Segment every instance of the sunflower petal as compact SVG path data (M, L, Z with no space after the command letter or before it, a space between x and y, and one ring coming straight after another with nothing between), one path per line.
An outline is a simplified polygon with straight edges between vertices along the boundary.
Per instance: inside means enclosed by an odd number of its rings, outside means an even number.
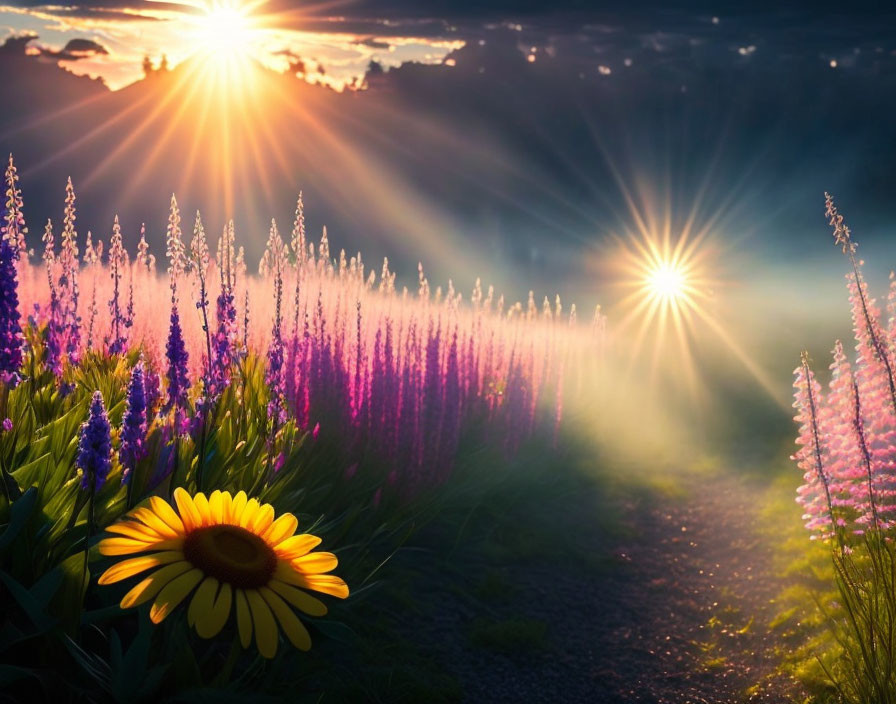
M321 539L316 536L308 534L303 534L290 537L281 542L275 547L275 551L280 559L285 560L293 560L307 554L315 547L321 543Z
M200 516L201 524L203 526L211 525L212 521L209 503L206 497L203 493L200 492L193 496L193 502Z
M186 561L180 561L163 567L144 579L129 591L122 599L120 605L122 609L134 607L146 602L154 597L172 580L192 569L192 565Z
M148 508L140 507L132 510L128 515L132 518L141 522L160 535L164 537L176 537L181 534L174 529L162 520L158 515Z
M188 624L194 626L213 609L215 598L219 584L218 580L212 577L206 577L201 583L195 592L192 598L187 612Z
M298 526L298 522L295 516L290 513L284 513L272 523L261 537L270 545L275 547L292 536L293 536Z
M196 624L196 630L199 636L203 638L210 638L216 636L224 626L231 611L232 599L233 590L229 584L223 583L214 602L213 608L208 611L203 611L197 615Z
M177 550L181 548L183 544L183 538L178 537L157 541L135 540L128 538L108 538L100 541L98 547L101 554L110 556L117 555L124 555L154 550Z
M268 604L290 642L297 648L304 651L310 650L311 642L309 633L299 619L281 598L269 588L261 587L258 592Z
M99 585L106 585L121 581L153 567L173 563L184 559L183 553L179 551L169 551L141 556L124 560L117 563L108 568L100 577L98 581Z
M209 497L209 508L212 523L217 524L223 523L223 510L224 506L223 495L220 490L215 490Z
M227 522L233 525L240 525L241 516L248 502L247 496L245 491L240 491L234 496L231 504L229 520Z
M185 489L179 487L174 490L173 497L178 507L178 510L186 532L190 532L196 528L201 527L202 521L199 513L195 506L192 498Z
M239 526L245 528L249 525L254 522L257 513L260 507L258 500L252 497L247 503L239 519Z
M241 644L244 649L249 647L251 643L252 631L252 620L245 592L241 589L236 589L235 596L238 630Z
M328 610L326 605L321 601L303 591L273 578L269 583L269 588L275 592L286 601L296 608L313 617L320 617L326 615Z
M260 654L267 659L273 658L276 654L278 642L278 632L277 623L268 604L261 596L257 590L247 590L246 595L253 617L257 646Z
M320 574L328 572L334 569L338 566L338 559L334 554L327 552L313 552L292 560L293 565L306 574Z
M185 528L183 522L174 510L169 503L157 496L154 496L150 498L150 506L154 514L179 535L185 534Z
M194 568L170 581L159 593L150 610L150 618L153 623L157 624L164 620L188 595L205 576L201 569Z
M275 515L274 507L269 504L261 504L252 521L247 524L246 528L257 535L263 534L272 523Z
M230 518L232 510L233 496L227 491L223 491L221 494L221 524L230 524L231 522Z
M300 581L304 582L295 586L301 586L305 588L334 596L338 598L344 599L349 596L349 589L345 582L340 578L333 575L321 574L316 575L305 575Z
M104 531L138 540L150 540L155 541L162 540L173 536L167 535L161 535L153 529L141 523L130 520L121 520L106 527Z

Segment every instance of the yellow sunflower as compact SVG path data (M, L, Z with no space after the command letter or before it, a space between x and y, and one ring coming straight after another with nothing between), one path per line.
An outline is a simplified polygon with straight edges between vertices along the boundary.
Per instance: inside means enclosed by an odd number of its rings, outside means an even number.
M131 608L154 599L149 616L158 624L193 592L187 612L188 621L202 638L211 638L221 632L234 606L240 640L245 649L251 644L253 631L259 653L268 659L275 656L278 643L278 622L289 641L298 649L309 650L311 643L308 632L290 606L312 616L322 616L328 611L324 603L302 590L310 590L346 599L350 591L343 580L327 573L337 567L337 558L330 552L311 552L322 540L311 534L294 535L299 522L288 512L276 519L273 507L250 498L242 491L233 496L228 492L214 491L208 498L201 492L192 497L180 487L173 494L178 511L160 497L151 497L149 507L138 507L106 530L117 535L100 541L99 550L104 555L147 554L117 562L99 578L99 584L111 584L157 567L122 598L121 608Z

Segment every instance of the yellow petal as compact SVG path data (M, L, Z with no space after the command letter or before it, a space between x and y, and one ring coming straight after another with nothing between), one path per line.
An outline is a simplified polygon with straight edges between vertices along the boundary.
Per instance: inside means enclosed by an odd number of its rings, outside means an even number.
M321 538L310 534L302 534L288 538L275 547L275 551L280 559L285 560L294 560L307 554L315 547L321 543Z
M218 588L218 580L212 577L206 577L201 583L195 592L192 598L187 612L188 624L193 627L213 609L215 598Z
M247 524L247 530L249 530L257 535L262 535L269 527L273 521L275 513L273 507L269 504L262 504L255 514L252 521Z
M229 491L223 491L221 494L221 510L222 514L221 523L230 524L230 516L232 512L232 507L233 499Z
M165 539L173 536L167 535L161 535L154 530L136 521L127 520L115 523L110 525L105 528L106 532L120 535L138 540L153 541L157 541Z
M196 629L199 636L203 638L211 638L218 634L224 626L230 613L232 602L232 598L233 590L229 584L223 583L218 594L211 611L201 613L197 615L196 624Z
M159 497L155 496L150 497L150 505L154 514L179 535L184 535L185 528L182 520L168 503Z
M141 522L160 535L164 537L176 537L181 534L172 528L150 509L144 507L140 507L131 511L129 515L134 519Z
M208 500L204 494L200 492L193 496L193 502L200 516L201 525L206 526L211 525L211 514Z
M134 587L125 595L120 603L122 609L138 606L154 597L172 580L192 569L192 565L184 560L163 567L144 579Z
M317 575L305 575L303 580L304 584L297 584L309 589L334 596L338 598L344 599L349 596L349 590L347 584L340 578L332 575L321 574Z
M98 547L101 554L110 556L117 555L123 555L154 550L177 550L181 548L183 544L183 538L174 538L158 541L140 541L127 538L108 538L99 542Z
M298 522L294 515L290 513L284 513L272 523L262 537L270 546L275 547L287 539L293 536L298 526Z
M118 562L107 569L99 578L98 584L103 585L111 584L133 576L150 568L179 561L184 559L183 553L179 551L170 551L168 552L156 553L128 559Z
M157 624L164 620L188 595L204 577L202 570L195 568L188 572L173 579L160 591L150 610L150 618L152 622Z
M241 644L244 649L250 646L252 634L252 620L246 596L242 589L236 589L235 594L236 610L239 635Z
M240 527L246 528L256 519L256 514L260 507L258 500L252 497L247 503L240 517L239 523Z
M173 497L178 507L178 510L186 532L189 532L202 525L201 517L194 504L192 499L185 489L178 486L173 493Z
M320 574L328 572L334 569L338 566L338 560L334 554L327 552L314 552L292 560L294 566L298 568L306 574Z
M270 589L274 591L286 601L303 612L314 617L326 616L327 608L323 602L301 590L273 578L269 583Z
M279 596L267 587L261 587L259 592L270 607L280 624L289 641L297 648L304 651L310 650L311 642L309 633L299 619Z
M213 524L219 524L224 522L223 517L223 511L224 505L222 492L219 489L212 492L209 498L209 505L211 520Z
M246 493L243 491L239 491L233 498L230 509L230 514L227 523L234 525L240 525L241 516L246 506L248 501Z
M246 595L252 613L258 650L263 657L270 659L276 655L278 640L278 632L277 625L270 608L257 590L247 590Z

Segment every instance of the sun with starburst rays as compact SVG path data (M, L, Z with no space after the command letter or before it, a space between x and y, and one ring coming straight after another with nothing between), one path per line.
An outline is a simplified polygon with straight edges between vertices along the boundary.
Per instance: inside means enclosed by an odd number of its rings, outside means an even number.
M222 73L229 84L245 79L252 61L258 60L254 55L263 32L255 12L261 3L223 2L216 2L201 5L187 20L185 35L193 56L201 58L206 67L217 73Z
M626 314L620 323L624 327L634 324L639 325L636 340L636 348L641 346L650 331L655 332L657 345L664 343L670 332L674 333L683 358L689 358L688 341L696 320L707 317L706 305L713 292L715 283L709 277L708 248L700 246L704 237L689 238L684 232L676 240L667 232L659 236L647 233L640 237L630 237L624 247L619 267L623 284L629 291L620 303Z

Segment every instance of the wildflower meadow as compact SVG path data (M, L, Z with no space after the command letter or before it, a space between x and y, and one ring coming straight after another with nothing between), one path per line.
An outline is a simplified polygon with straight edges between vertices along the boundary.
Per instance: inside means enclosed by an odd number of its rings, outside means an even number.
M189 642L196 684L227 683L238 663L290 657L289 649L309 650L335 598L350 625L352 596L370 578L371 556L387 557L398 533L451 476L471 436L512 458L535 433L558 443L567 400L601 355L605 323L599 312L583 324L557 300L510 304L478 283L467 301L452 285L432 291L421 265L415 292L398 286L386 260L379 274L367 270L360 254L331 256L326 230L317 246L306 236L301 195L287 242L272 220L263 258L252 272L230 222L212 245L199 212L185 231L176 198L171 199L165 251L155 258L142 231L134 256L126 250L117 216L105 243L91 232L78 236L75 188L67 182L62 227L45 222L40 256L28 249L16 166L9 158L0 256L3 291L2 401L3 579L9 595L1 649L10 659L9 682L46 677L30 665L63 659L62 681L43 683L47 692L66 686L125 701L138 685L145 696L173 687L164 667L151 665L158 637L146 624L174 623L164 642ZM357 564L344 566L336 554L349 543ZM124 633L136 631L136 640L123 652Z

